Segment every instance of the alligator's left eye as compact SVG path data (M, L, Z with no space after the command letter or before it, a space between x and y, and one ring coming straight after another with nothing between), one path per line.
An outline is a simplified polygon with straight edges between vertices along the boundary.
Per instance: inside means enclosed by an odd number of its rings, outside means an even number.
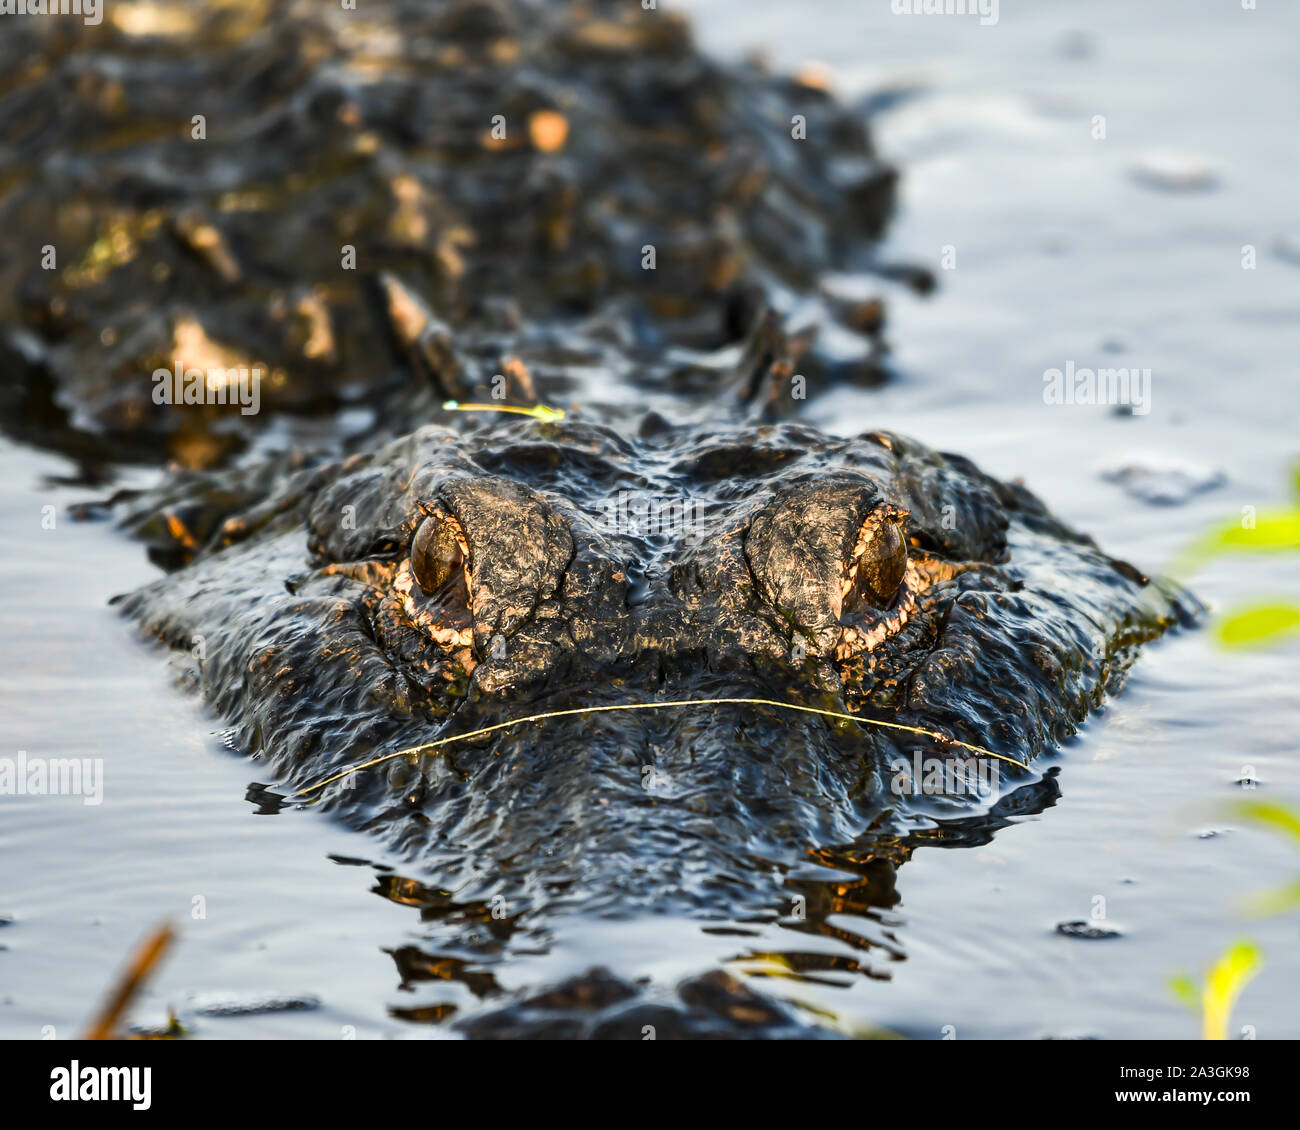
M843 583L842 613L846 616L854 616L886 608L892 603L905 577L908 557L906 544L896 515L876 515L867 520L860 532Z
M432 595L464 576L466 552L464 536L455 520L439 514L430 514L420 524L413 539L410 552L411 570L416 581L425 593Z

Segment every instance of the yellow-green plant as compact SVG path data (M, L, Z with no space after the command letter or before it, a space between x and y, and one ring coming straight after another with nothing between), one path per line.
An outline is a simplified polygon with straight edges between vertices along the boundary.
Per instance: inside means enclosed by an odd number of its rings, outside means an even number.
M1290 807L1278 802L1244 800L1235 803L1229 807L1229 813L1244 821L1281 834L1300 845L1300 814ZM1300 877L1292 882L1272 891L1253 897L1248 905L1252 913L1263 915L1272 915L1286 912L1300 906Z
M1218 643L1225 647L1247 647L1267 644L1300 630L1300 605L1274 601L1241 606L1218 620L1214 626L1214 634Z
M1246 941L1237 941L1217 961L1206 976L1204 987L1199 987L1189 975L1181 974L1171 979L1170 986L1175 995L1195 1013L1199 1012L1202 1016L1203 1036L1205 1040L1225 1040L1229 1038L1228 1033L1231 1010L1246 985L1263 965L1262 955L1256 944Z
M1171 566L1170 572L1177 577L1187 577L1207 561L1224 553L1247 552L1284 552L1300 550L1300 466L1292 475L1293 502L1289 505L1225 522L1213 528L1190 545ZM1288 598L1240 605L1217 618L1213 629L1215 639L1223 646L1233 648L1266 645L1300 632L1300 604Z
M1300 465L1292 473L1292 504L1225 523L1210 530L1185 550L1169 571L1178 577L1187 577L1209 559L1230 552L1284 552L1300 550ZM1201 1014L1205 1040L1227 1040L1230 1012L1243 989L1263 965L1262 953L1253 942L1240 941L1231 946L1212 967L1202 989L1185 973L1170 979L1170 989L1190 1009ZM1223 646L1231 648L1267 645L1300 631L1300 604L1286 599L1240 605L1215 619L1214 638ZM1232 805L1232 813L1241 819L1282 833L1300 843L1300 816L1286 806L1275 802L1247 800ZM1252 900L1251 907L1258 914L1278 914L1300 905L1300 878L1290 884Z

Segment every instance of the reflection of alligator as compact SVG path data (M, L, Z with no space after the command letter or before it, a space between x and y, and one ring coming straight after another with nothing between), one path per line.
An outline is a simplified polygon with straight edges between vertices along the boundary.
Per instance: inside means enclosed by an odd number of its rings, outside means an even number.
M202 35L138 36L126 20L87 56L54 35L0 101L1 137L27 178L0 198L6 230L55 231L62 272L9 262L3 370L18 432L89 459L167 455L183 467L153 492L119 500L118 511L172 572L122 602L151 633L190 655L192 680L233 725L229 740L298 789L362 760L524 715L586 709L357 772L312 795L407 854L424 878L383 881L384 894L420 906L450 954L398 951L404 982L446 977L493 997L492 955L545 948L559 922L666 912L723 925L775 920L799 904L804 928L891 903L893 869L923 836L987 834L1027 792L1000 792L988 768L1029 784L1035 776L939 739L865 723L908 725L1025 762L1064 738L1122 677L1136 647L1188 613L1189 601L1064 528L1027 492L891 433L836 440L778 418L804 393L843 378L876 379L880 306L862 288L893 189L858 120L814 85L711 64L693 52L676 17L637 6L468 2L388 5L402 22L281 3L251 10L278 34L251 36L241 8L177 9ZM615 977L593 973L465 1023L477 1035L547 1032L776 1033L801 1030L782 1010L715 970L660 1002ZM341 411L338 428L314 426L319 455L285 450L274 432L234 464L228 452L248 439L237 412L152 402L149 371L266 360L265 416ZM445 397L531 404L538 396L623 401L556 420L435 416ZM859 716L861 725L747 702L593 714L591 707L722 698L763 699ZM180 74L205 92L206 140L175 132L197 110L162 95ZM73 146L89 120L103 131L93 155ZM345 244L359 270L339 269ZM1051 779L1028 789L1044 804ZM41 92L70 89L70 106Z

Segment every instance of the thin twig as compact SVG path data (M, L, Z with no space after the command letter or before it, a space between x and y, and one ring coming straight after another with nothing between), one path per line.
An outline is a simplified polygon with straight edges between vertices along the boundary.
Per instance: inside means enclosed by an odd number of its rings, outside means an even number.
M400 757L422 754L451 744L477 738L515 726L534 723L549 719L591 713L648 710L731 704L766 706L917 734L958 746L977 754L1006 762L1028 771L1028 766L1017 759L950 737L939 732L903 724L865 718L841 712L767 699L742 697L727 697L712 699L616 704L581 707L536 714L509 720L468 732L442 738L417 746L390 753L344 770L291 795L295 797L305 796L349 775Z

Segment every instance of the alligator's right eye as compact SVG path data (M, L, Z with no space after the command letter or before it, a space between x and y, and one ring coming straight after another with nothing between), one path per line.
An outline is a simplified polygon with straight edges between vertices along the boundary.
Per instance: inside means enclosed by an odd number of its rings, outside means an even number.
M843 583L843 614L851 616L868 615L874 610L884 609L892 603L905 577L908 558L907 548L899 524L900 513L892 511L870 517L861 530L850 567Z
M422 521L412 541L410 555L412 574L422 590L432 596L450 583L463 578L467 551L464 536L458 523L452 518L431 514Z

